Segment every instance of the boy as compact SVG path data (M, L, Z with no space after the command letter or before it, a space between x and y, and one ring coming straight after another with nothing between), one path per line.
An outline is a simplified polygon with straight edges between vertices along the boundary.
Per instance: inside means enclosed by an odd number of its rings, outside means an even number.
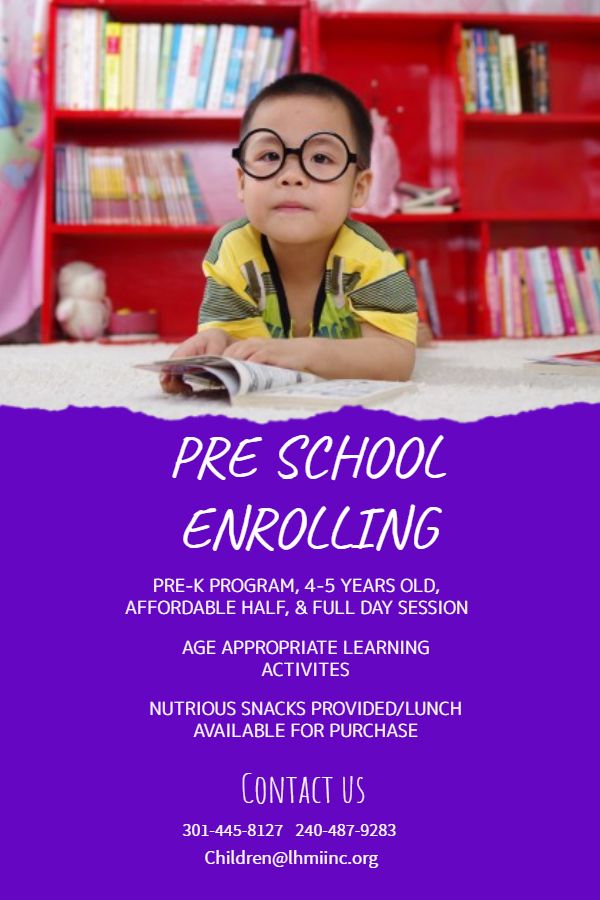
M325 378L409 379L413 368L417 327L416 300L413 284L383 240L372 229L347 218L350 209L365 204L371 183L370 158L372 129L368 113L358 98L341 84L316 74L287 75L261 91L248 107L241 123L241 144L232 152L238 163L238 197L244 204L247 217L225 225L214 237L202 267L207 280L198 333L181 344L172 357L213 354L308 371ZM188 390L179 377L161 374L162 389L174 393Z

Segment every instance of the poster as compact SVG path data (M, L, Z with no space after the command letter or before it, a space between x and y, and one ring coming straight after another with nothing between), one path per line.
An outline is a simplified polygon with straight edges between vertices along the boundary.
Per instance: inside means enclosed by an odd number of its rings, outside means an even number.
M593 736L597 686L597 462L598 404L572 404L466 423L440 419L419 421L382 411L356 409L267 423L214 415L166 421L121 409L70 408L62 411L1 408L5 750L10 897L94 898L220 896L280 897L547 898L591 896L597 751Z

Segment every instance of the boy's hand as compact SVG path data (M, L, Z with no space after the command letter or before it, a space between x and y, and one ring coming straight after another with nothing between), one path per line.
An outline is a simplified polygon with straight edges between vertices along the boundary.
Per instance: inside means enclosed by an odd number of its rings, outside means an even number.
M307 338L280 339L276 338L250 338L232 343L223 354L225 356L257 363L272 365L303 371L309 369L315 339Z
M206 330L192 336L180 344L171 355L170 359L207 354L214 355L222 355L230 343L231 339L226 332L217 328ZM165 371L160 374L160 383L163 390L167 393L177 393L192 394L192 388L184 382L180 376Z

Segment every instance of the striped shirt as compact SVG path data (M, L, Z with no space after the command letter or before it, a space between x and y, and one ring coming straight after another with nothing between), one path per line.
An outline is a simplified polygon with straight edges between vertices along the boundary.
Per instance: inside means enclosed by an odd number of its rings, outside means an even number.
M387 333L415 343L417 326L416 297L412 281L382 238L367 225L346 219L339 231L327 259L325 270L315 301L310 335L331 338L352 338L361 336L360 323L365 322ZM203 263L206 287L200 310L199 331L212 327L221 328L234 338L265 337L284 338L293 336L294 324L290 317L284 287L267 238L255 229L245 217L223 226L214 237Z

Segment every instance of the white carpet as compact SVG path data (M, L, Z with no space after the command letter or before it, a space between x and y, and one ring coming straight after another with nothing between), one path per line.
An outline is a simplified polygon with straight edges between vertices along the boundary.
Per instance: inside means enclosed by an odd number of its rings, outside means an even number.
M527 358L600 347L600 334L582 337L552 339L445 342L418 352L413 390L389 403L385 408L416 419L446 418L465 421L578 402L600 403L600 377L596 375L559 375L528 372L523 363ZM114 346L80 343L57 343L52 345L0 346L0 405L57 410L71 405L89 407L123 407L169 420L204 414L220 414L262 421L314 414L295 410L235 410L222 401L209 401L161 394L156 375L132 368L133 364L169 357L174 345L161 344Z

